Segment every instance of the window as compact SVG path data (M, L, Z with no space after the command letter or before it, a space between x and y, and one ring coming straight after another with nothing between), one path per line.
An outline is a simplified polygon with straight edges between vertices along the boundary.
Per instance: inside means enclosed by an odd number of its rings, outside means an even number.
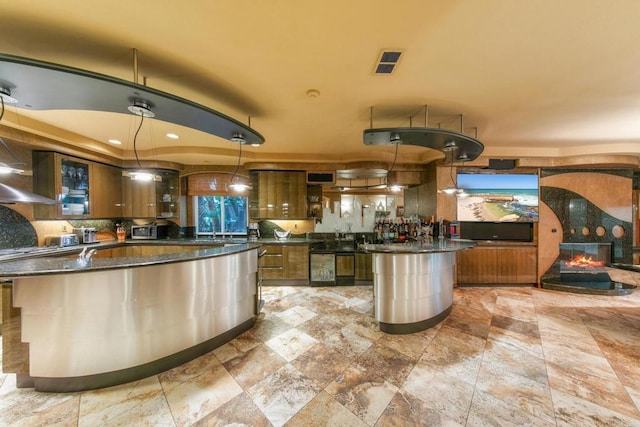
M197 235L234 234L246 234L248 223L248 210L247 197L207 196L199 196L194 198L195 202L196 232Z

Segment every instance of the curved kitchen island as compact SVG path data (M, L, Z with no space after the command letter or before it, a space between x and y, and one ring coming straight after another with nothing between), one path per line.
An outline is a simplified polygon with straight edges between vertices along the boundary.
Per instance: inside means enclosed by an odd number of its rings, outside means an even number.
M372 266L374 279L374 300L375 318L379 323L380 331L391 334L409 334L427 329L442 321L450 313L453 301L453 291L455 280L456 251L474 247L476 243L472 241L458 240L444 240L431 243L371 244L360 246L364 250L373 254Z
M208 352L252 327L257 317L257 276L259 244L248 243L229 246L153 256L81 259L45 257L0 264L0 278L12 279L13 305L21 309L22 341L29 344L29 375L36 390L64 392L99 388L127 382L164 371Z

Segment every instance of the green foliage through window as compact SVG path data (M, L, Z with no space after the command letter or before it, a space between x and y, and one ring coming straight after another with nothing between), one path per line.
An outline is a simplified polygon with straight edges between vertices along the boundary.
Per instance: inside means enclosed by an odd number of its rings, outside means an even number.
M207 196L198 196L196 199L196 207L195 211L196 219L196 234L201 235L230 234L246 234L248 224L247 197Z

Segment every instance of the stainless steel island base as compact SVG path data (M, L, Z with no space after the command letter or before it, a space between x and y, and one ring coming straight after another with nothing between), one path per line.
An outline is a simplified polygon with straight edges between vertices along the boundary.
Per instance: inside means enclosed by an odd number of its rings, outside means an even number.
M362 245L361 248L373 255L372 269L374 282L374 315L381 331L391 334L407 334L425 330L437 324L446 318L451 310L453 302L453 290L455 282L455 273L456 251L473 248L476 242L457 240L446 240L434 243L408 244Z
M161 372L199 356L228 341L251 327L256 320L257 248L246 247L239 249L214 249L195 252L194 256L181 254L158 257L157 262L148 262L152 257L137 259L143 265L100 269L100 265L111 261L98 259L84 271L77 269L63 273L16 277L13 282L14 305L22 309L22 341L29 343L30 375L36 390L63 392L100 388L130 381ZM76 260L44 260L40 263L72 263Z

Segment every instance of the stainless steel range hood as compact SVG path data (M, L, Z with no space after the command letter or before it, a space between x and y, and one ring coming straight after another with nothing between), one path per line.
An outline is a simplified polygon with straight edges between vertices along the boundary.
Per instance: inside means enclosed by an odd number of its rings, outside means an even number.
M0 204L26 203L33 204L46 204L50 205L55 204L59 204L59 202L55 200L39 195L27 191L14 188L5 184L0 183Z

